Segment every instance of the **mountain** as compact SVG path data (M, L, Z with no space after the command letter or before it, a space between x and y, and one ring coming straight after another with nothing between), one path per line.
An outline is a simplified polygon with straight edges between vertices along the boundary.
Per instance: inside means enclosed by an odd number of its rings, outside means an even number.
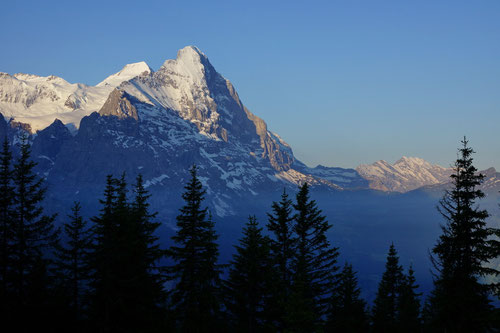
M387 246L394 240L404 262L412 262L422 275L421 285L429 284L427 251L439 234L441 218L435 209L451 171L417 158L403 158L392 165L382 161L349 169L322 166L310 167L295 158L291 147L277 134L269 130L265 122L245 107L231 82L218 73L204 53L189 45L178 52L176 59L168 60L156 71L143 62L127 65L95 86L73 84L53 76L46 77L24 74L0 74L0 130L0 137L8 136L15 150L21 134L28 133L38 174L45 177L48 188L45 206L47 213L59 213L59 220L64 219L73 201L80 201L86 217L96 214L108 173L118 177L123 173L130 184L142 173L147 188L151 193L152 210L159 212L157 219L162 222L163 239L168 242L172 233L184 186L189 177L188 169L195 163L199 169L199 176L207 192L205 202L214 216L220 237L222 262L227 261L233 251L234 240L240 237L241 227L250 214L256 214L261 223L265 223L272 201L279 200L284 188L293 197L298 185L306 181L312 185L312 195L334 227L328 232L332 243L341 248L343 256L359 268L366 292L374 294L384 262ZM499 173L489 168L485 184L493 191L500 183ZM490 207L493 214L497 208L497 198L490 195Z
M238 199L247 204L259 194L280 191L284 188L295 189L298 184L306 182L328 191L341 190L340 186L328 180L294 168L294 163L303 165L295 159L291 147L275 133L269 131L265 122L253 114L244 106L232 84L215 70L206 56L196 47L188 46L179 51L176 59L167 61L155 72L144 62L125 66L120 72L110 76L94 87L68 83L62 79L6 74L0 84L4 98L0 110L6 117L11 127L23 124L24 128L33 131L33 156L39 164L39 173L46 177L51 190L50 195L55 205L77 200L90 204L100 195L106 175L125 173L130 182L141 172L149 190L164 200L177 200L188 175L188 170L194 163L200 168L199 175L207 189L207 195L214 214L224 216L235 214ZM70 109L64 100L72 99L76 101ZM161 209L172 209L158 203Z
M143 62L126 65L121 71L110 76L96 86L90 86L80 83L72 84L59 77L53 75L45 77L29 74L20 73L12 75L0 72L0 113L8 119L12 117L15 122L26 124L29 132L34 133L47 127L57 118L72 128L78 128L81 119L100 109L113 89L123 82L150 70L149 66Z
M477 171L484 176L484 180L482 184L477 188L481 189L485 193L486 197L489 197L495 200L497 198L500 191L500 173L496 171L494 167L483 170ZM423 192L430 196L441 198L445 190L449 190L452 186L450 178L447 182L435 183L437 184L422 186L412 191L417 192ZM498 205L496 201L495 201L493 205L490 205L492 211L496 210Z
M127 81L131 79L144 73L151 73L152 70L147 63L143 62L134 63L125 65L122 70L116 73L111 75L101 82L95 86L98 87L109 87L113 88L119 86L122 82Z
M339 186L344 189L356 190L357 189L365 189L369 187L369 181L361 176L359 172L354 169L350 169L335 167L330 167L319 165L313 168L307 166L301 162L297 160L294 161L293 168L300 171L305 174L309 174L315 177L326 180Z
M415 157L403 157L391 165L383 160L381 160L369 165L360 165L355 169L364 179L368 180L370 188L383 191L406 192L425 186L445 183L449 182L450 176L452 172L452 168L445 168L438 165L433 165L423 159Z
M95 86L72 84L56 76L43 77L27 74L0 74L0 113L6 117L0 120L0 136L4 131L16 142L16 131L28 131L33 145L33 156L37 160L39 173L45 177L50 185L53 202L57 203L76 199L91 202L99 195L105 175L126 173L131 182L138 173L142 174L149 189L160 197L174 199L182 190L190 165L199 165L201 178L208 191L207 195L215 214L226 217L235 214L240 199L245 205L256 204L263 193L274 193L285 188L293 191L299 183L307 182L322 191L356 190L367 189L389 192L407 192L421 187L447 183L451 170L430 163L418 158L402 158L392 165L384 161L351 169L321 166L310 167L295 158L291 147L277 134L270 131L264 121L252 113L244 106L231 82L216 71L205 54L192 45L179 50L176 59L166 60L156 72L144 62L129 64L117 73L111 75ZM496 176L488 182L495 184Z
M500 191L500 173L495 170L497 169L493 168L489 168L480 172L481 173L485 176L483 184L481 186L483 191L488 194L495 193L493 194L498 194Z

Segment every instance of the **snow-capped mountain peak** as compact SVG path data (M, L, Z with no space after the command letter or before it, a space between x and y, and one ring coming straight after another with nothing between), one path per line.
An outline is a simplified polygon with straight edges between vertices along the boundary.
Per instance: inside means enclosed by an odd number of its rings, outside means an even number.
M24 124L34 132L46 128L57 118L66 124L72 124L77 127L82 117L94 111L98 110L110 92L112 88L100 88L79 84L72 84L61 78L53 75L45 77L31 74L18 73L13 75L7 74L0 74L0 112L8 119L12 118L16 121Z
M55 119L59 119L65 124L73 128L78 128L82 118L100 109L114 88L126 81L145 73L150 75L153 71L144 61L124 66L119 72L110 76L96 86L90 86L80 83L70 83L62 78L52 75L44 77L32 74L19 73L11 75L7 73L0 73L0 113L8 119L13 119L17 122L22 123L33 132L44 129L53 123Z
M447 182L452 170L438 165L433 165L421 158L404 156L392 165L384 160L381 160L369 165L359 165L356 169L361 176L369 181L371 188L386 191L406 192L424 186L437 184Z
M431 163L421 158L417 157L408 157L404 156L394 163L395 166L401 166L399 167L408 166L416 167L418 166L425 167L427 168L432 167Z
M250 148L255 155L269 160L274 168L279 171L285 171L289 169L293 159L293 154L289 146L282 140L274 134L268 131L265 122L251 113L244 107L231 83L215 70L206 56L198 48L191 46L187 46L179 51L175 60L166 60L159 70L148 75L141 75L123 83L110 96L100 111L100 115L114 115L122 118L131 117L146 122L154 120L156 124L166 121L172 116L178 117L196 127L198 134L211 140L220 141Z
M53 84L57 84L64 85L69 84L67 81L60 77L54 75L50 75L45 77L32 74L21 73L17 73L12 76L19 80L37 83L40 83L49 82Z
M198 84L202 84L204 80L206 80L207 71L211 70L206 67L211 67L207 57L199 49L194 46L187 46L178 51L176 60L170 59L165 61L159 71L163 71L166 75L180 76L188 78L194 83Z
M148 66L146 62L142 61L141 62L133 63L125 65L120 71L116 73L111 75L101 82L95 86L99 87L108 86L115 87L119 86L122 82L127 81L131 79L144 73L153 73L152 69Z

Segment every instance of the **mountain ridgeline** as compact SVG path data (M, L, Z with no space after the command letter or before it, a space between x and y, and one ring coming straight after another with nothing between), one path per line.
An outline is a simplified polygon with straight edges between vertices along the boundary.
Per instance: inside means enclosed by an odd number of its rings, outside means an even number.
M200 176L207 186L214 213L221 216L234 214L234 198L271 191L305 182L333 189L340 189L339 185L293 166L302 164L295 160L291 148L277 135L269 131L265 122L250 112L241 102L232 84L217 72L204 54L194 47L187 47L179 51L177 60L167 60L159 70L154 72L144 63L128 65L120 72L111 76L96 86L72 85L61 79L35 77L18 74L11 76L4 73L0 85L0 112L11 119L8 126L1 119L4 133L8 127L11 139L16 135L15 129L39 130L32 138L40 173L46 176L55 200L76 199L85 202L87 197L94 197L98 192L98 185L107 174L125 172L131 179L140 173L144 176L146 186L153 192L171 191L178 192L187 176L186 170L193 164L200 165ZM353 173L344 177L340 169L338 178L345 178L344 184L350 183ZM42 128L51 116L53 121L48 127ZM61 106L62 100L74 100L74 103L65 103ZM96 101L106 93L108 98ZM353 176L360 181L355 171ZM70 126L61 126L64 122Z
M107 174L124 173L133 180L140 172L144 177L146 187L153 193L177 198L190 165L200 165L200 178L207 187L210 205L215 214L222 217L236 215L235 204L264 193L272 193L283 188L293 188L305 182L323 191L336 191L344 189L372 189L386 191L406 192L425 186L447 183L451 171L416 158L403 158L392 166L382 161L352 169L322 167L310 168L296 159L290 146L276 134L268 130L266 123L252 113L244 106L232 84L216 71L206 56L196 47L189 46L179 50L176 60L168 60L155 72L144 62L127 65L119 72L110 76L95 86L72 84L56 76L42 77L26 74L0 74L0 111L6 120L0 118L0 135L7 133L13 143L19 131L32 133L34 157L39 164L38 172L47 178L53 203L76 201L88 202L99 193L99 186Z
M244 106L232 84L216 71L206 56L195 47L189 46L179 50L176 60L167 60L156 72L143 62L127 65L95 86L72 84L59 77L0 73L0 138L8 136L14 155L19 154L17 146L25 133L32 146L32 157L37 163L35 171L45 179L48 189L44 204L48 213L64 212L76 201L81 203L82 216L97 215L106 176L124 174L128 183L133 183L139 173L144 178L144 186L151 194L151 209L158 212L158 220L162 222L160 232L170 235L175 231L174 218L182 204L182 195L192 164L198 165L198 177L206 191L206 202L220 235L222 261L230 259L234 243L249 214L255 214L259 220L265 220L271 208L269 203L278 200L284 188L291 194L296 193L300 184L309 183L312 194L334 226L328 233L329 238L342 249L340 256L345 256L359 269L361 285L369 300L374 296L389 240L396 242L405 265L413 263L423 290L429 290L431 283L426 255L440 231L440 217L435 209L438 199L449 185L451 169L433 165L419 158L403 158L392 165L384 161L351 169L321 166L311 168L295 158L291 147ZM486 177L482 187L486 194L484 205L493 215L487 222L496 226L500 221L496 215L500 175L492 168L485 171ZM375 238L373 234L384 234L385 238Z

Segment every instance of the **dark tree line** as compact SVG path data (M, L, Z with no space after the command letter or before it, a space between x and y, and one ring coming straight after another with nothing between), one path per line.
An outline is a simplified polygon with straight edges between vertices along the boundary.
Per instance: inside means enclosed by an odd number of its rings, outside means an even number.
M325 234L331 226L318 208L314 200L309 199L309 185L305 184L300 188L294 204L284 192L280 201L273 204L267 227L270 232L270 237L264 236L254 216L250 218L243 232L244 236L237 247L227 283L227 304L233 328L246 332L278 331L289 332L315 332L324 330L327 317L331 309L331 296L338 281L337 266L338 249L330 245Z
M386 261L385 271L382 276L372 310L372 328L373 332L421 332L420 302L419 298L420 294L416 291L417 287L413 269L410 265L407 275L404 273L403 268L399 263L399 259L394 244L391 244Z
M46 190L43 186L43 181L36 176L33 169L36 164L30 160L30 147L25 136L20 145L20 156L14 163L7 139L4 140L1 156L0 177L0 236L2 240L1 252L0 275L2 288L1 295L2 299L1 314L2 323L21 323L28 328L47 325L51 316L49 310L52 304L49 287L50 277L49 270L53 259L46 255L47 251L56 245L58 233L53 224L55 217L44 215L41 204Z
M338 266L339 249L329 242L327 234L332 227L311 196L308 184L303 184L293 199L284 191L279 201L273 203L264 229L253 215L244 226L233 259L226 265L218 263L219 251L215 223L207 207L203 205L205 193L194 166L182 197L184 201L176 220L176 233L163 249L156 232L161 223L155 221L156 213L149 211L149 194L140 175L131 187L124 177L107 176L99 214L87 221L82 217L80 204L75 202L60 229L54 226L55 217L43 214L43 201L46 190L41 179L34 173L28 141L24 138L20 145L20 156L14 161L7 139L0 153L0 320L5 327L16 327L16 331L89 332L425 332L489 332L498 329L498 313L491 304L491 296L500 294L498 283L484 283L486 277L495 277L500 273L486 264L500 255L499 230L486 227L487 212L477 207L477 200L485 195L476 187L484 180L472 164L471 150L464 139L455 167L452 188L446 192L440 204L440 211L444 217L443 233L432 250L435 288L423 307L412 265L405 271L400 263L394 243L390 246L383 275L371 311L362 297L355 271L350 263Z
M131 201L127 195L127 186L124 175L119 180L108 175L104 198L101 202L102 207L99 215L92 219L93 225L92 230L94 238L90 248L91 254L88 258L90 273L89 315L95 330L105 332L151 332L162 326L164 316L162 306L165 301L165 294L163 285L164 279L159 264L160 260L165 254L158 244L158 239L154 234L155 230L159 227L159 223L151 221L155 215L149 212L147 200L149 196L145 190L141 176L137 177Z
M451 332L486 332L500 329L498 318L494 318L490 295L498 293L498 284L492 283L485 283L482 279L490 277L496 278L500 272L488 264L490 260L497 258L500 254L499 229L486 227L486 219L489 215L487 211L479 208L477 201L485 196L478 187L484 179L484 175L478 173L473 164L473 149L468 146L468 140L464 138L454 166L454 172L451 176L453 187L446 191L440 203L439 210L446 223L441 226L442 234L433 249L431 258L435 269L434 276L434 289L429 300L426 314L428 325L427 329L439 332L445 330Z
M222 309L222 282L221 278L222 266L217 263L219 253L214 225L208 209L202 206L205 192L197 176L197 170L195 166L191 170L191 179L185 187L185 192L183 196L185 203L177 217L177 233L172 239L174 243L167 252L175 263L167 269L169 278L174 284L170 297L174 323L178 330L184 332L197 332L201 331L212 332L220 331L224 323Z

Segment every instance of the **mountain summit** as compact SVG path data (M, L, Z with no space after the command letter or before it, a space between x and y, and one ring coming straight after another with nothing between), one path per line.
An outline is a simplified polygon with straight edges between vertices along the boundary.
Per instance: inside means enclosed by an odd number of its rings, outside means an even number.
M407 192L418 188L424 186L439 184L449 182L452 169L442 167L438 165L433 165L423 159L415 157L406 157L404 156L392 165L385 161L381 160L369 165L359 165L356 169L361 176L370 182L370 188L384 191Z
M122 70L117 73L111 75L101 82L95 86L98 87L102 87L107 86L116 87L120 85L124 81L129 80L144 73L151 73L152 69L144 62L133 63L125 65Z

